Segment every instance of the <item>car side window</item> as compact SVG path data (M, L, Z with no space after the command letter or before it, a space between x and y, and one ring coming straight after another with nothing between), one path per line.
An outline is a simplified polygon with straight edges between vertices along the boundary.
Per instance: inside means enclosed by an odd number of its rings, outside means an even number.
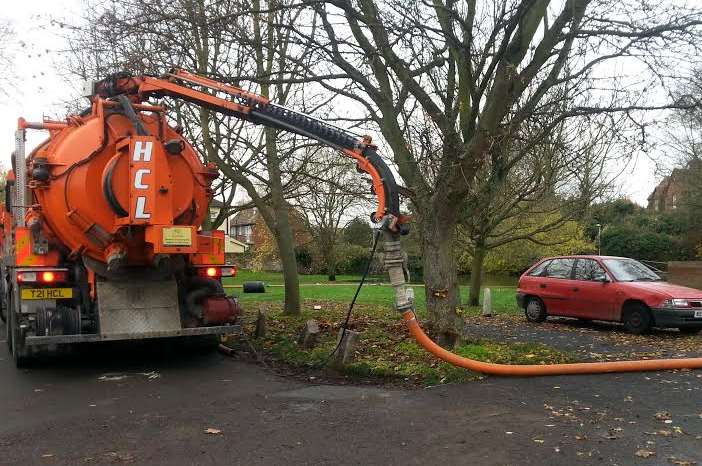
M606 273L602 267L594 260L590 259L578 259L578 260L575 266L575 280L592 281L601 281L607 277Z
M572 270L574 263L574 259L555 259L550 262L551 263L547 266L545 276L552 278L558 278L565 279L570 278Z
M530 270L529 276L545 276L545 272L547 267L550 263L551 262L550 260L546 260L540 264L535 267L531 272Z

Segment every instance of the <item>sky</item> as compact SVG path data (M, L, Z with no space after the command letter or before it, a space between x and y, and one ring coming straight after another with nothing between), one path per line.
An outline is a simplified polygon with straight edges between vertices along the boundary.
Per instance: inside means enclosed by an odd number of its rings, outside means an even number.
M10 167L10 155L14 148L14 133L19 116L31 121L41 121L45 115L52 117L65 115L64 102L74 96L75 82L72 87L58 72L60 65L55 52L64 49L67 45L63 39L54 34L48 26L50 16L68 19L80 12L82 0L24 0L7 2L0 11L0 19L9 20L17 33L26 44L15 56L14 65L15 78L9 89L9 96L0 94L0 162L6 167ZM661 177L656 174L656 164L648 157L642 154L632 154L631 160L625 168L618 167L622 172L618 180L620 194L642 205L646 205L646 199ZM29 131L27 137L27 151L46 138L46 134L40 131ZM3 83L0 88L6 88L7 84Z

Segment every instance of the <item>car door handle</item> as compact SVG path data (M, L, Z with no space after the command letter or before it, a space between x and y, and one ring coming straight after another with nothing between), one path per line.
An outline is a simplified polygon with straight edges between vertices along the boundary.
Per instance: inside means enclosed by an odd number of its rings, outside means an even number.
M576 292L580 290L579 289L578 287L574 287L573 289L572 287L572 291Z
M542 284L539 285L541 289L542 288L546 288L547 286L547 285L542 283Z

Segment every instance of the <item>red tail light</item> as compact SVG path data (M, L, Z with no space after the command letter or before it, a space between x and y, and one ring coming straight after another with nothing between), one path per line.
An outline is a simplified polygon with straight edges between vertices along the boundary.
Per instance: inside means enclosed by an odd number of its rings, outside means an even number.
M17 281L20 283L31 283L48 284L66 282L68 278L68 274L67 271L51 270L47 270L43 271L23 271L17 273Z
M205 266L201 267L197 267L197 275L201 277L219 279L223 277L232 277L236 275L236 268L229 266Z

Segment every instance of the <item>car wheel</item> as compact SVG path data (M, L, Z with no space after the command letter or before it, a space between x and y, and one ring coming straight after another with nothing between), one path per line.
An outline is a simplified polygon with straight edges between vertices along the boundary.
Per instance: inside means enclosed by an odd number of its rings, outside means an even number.
M647 332L653 324L653 320L650 312L648 308L641 304L629 304L624 311L623 319L624 327L629 333L636 334L642 334Z
M696 327L683 327L679 328L680 333L691 335L700 333L701 330L702 332L702 328Z
M537 323L545 321L547 316L545 305L541 299L537 297L530 297L526 303L525 310L525 314L528 321Z

